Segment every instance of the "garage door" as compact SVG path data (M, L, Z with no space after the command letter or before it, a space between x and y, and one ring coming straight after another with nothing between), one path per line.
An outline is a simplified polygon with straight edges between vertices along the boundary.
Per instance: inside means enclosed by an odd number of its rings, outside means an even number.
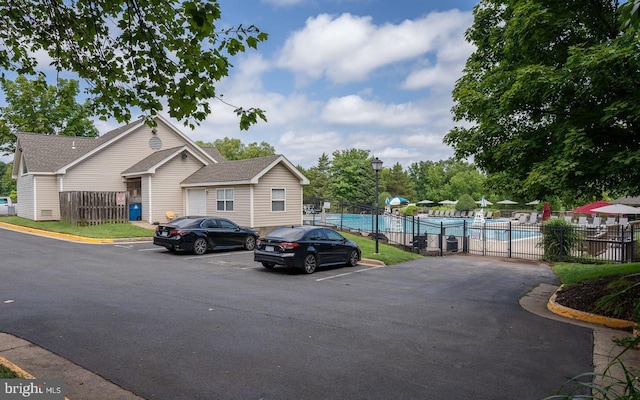
M203 189L187 189L187 215L192 216L207 216L206 207L206 191Z

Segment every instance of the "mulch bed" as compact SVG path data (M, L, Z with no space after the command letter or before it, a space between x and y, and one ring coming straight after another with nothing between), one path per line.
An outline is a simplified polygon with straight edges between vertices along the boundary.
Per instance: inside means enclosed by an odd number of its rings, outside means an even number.
M607 308L598 306L598 302L605 296L621 291L620 285L616 290L616 284L620 282L621 277L610 277L589 281L582 282L563 289L557 292L556 302L561 305L577 310L614 318L629 320L633 320L633 311L637 302L640 301L640 276L632 276L623 278L632 284L638 284L617 299L614 306Z

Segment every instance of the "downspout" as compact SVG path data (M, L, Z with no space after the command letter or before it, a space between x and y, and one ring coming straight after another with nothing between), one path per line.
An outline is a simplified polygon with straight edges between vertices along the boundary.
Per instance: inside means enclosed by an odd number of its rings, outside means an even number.
M152 182L151 175L148 175L148 196L147 194L148 202L148 213L147 222L152 223L153 223L153 219L152 214L153 216L152 209Z
M252 183L250 186L250 226L251 228L255 228L255 220L254 199L254 186Z

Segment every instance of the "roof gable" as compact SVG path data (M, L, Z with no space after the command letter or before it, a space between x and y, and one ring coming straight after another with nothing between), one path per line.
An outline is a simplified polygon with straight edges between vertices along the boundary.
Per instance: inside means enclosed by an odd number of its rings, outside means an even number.
M204 165L206 165L206 161L201 158L196 154L187 146L180 146L172 148L158 151L153 153L129 168L122 172L122 176L127 176L149 174L155 173L156 169L160 167L175 157L179 154L188 155L200 161Z
M55 135L33 134L22 133L18 135L16 151L15 161L22 157L29 173L65 173L67 169L79 164L93 155L110 147L110 146L141 127L145 126L144 120L140 119L110 131L97 138L60 136ZM216 150L206 150L200 147L183 133L161 116L156 116L157 121L164 124L184 141L186 145L190 144L194 149L191 153L205 164L221 162L225 158Z
M183 186L211 186L223 184L253 184L258 183L259 178L268 172L275 166L282 163L301 181L301 184L309 184L308 179L301 173L282 155L271 156L240 160L229 160L222 163L212 164L207 165L185 179L182 183Z

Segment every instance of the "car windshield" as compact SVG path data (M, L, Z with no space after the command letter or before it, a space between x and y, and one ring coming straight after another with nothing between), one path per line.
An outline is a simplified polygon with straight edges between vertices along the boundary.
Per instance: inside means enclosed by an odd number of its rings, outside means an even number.
M269 233L267 237L273 238L277 238L289 241L295 241L300 239L306 234L307 230L301 228L291 227L287 227L285 228L278 228Z

